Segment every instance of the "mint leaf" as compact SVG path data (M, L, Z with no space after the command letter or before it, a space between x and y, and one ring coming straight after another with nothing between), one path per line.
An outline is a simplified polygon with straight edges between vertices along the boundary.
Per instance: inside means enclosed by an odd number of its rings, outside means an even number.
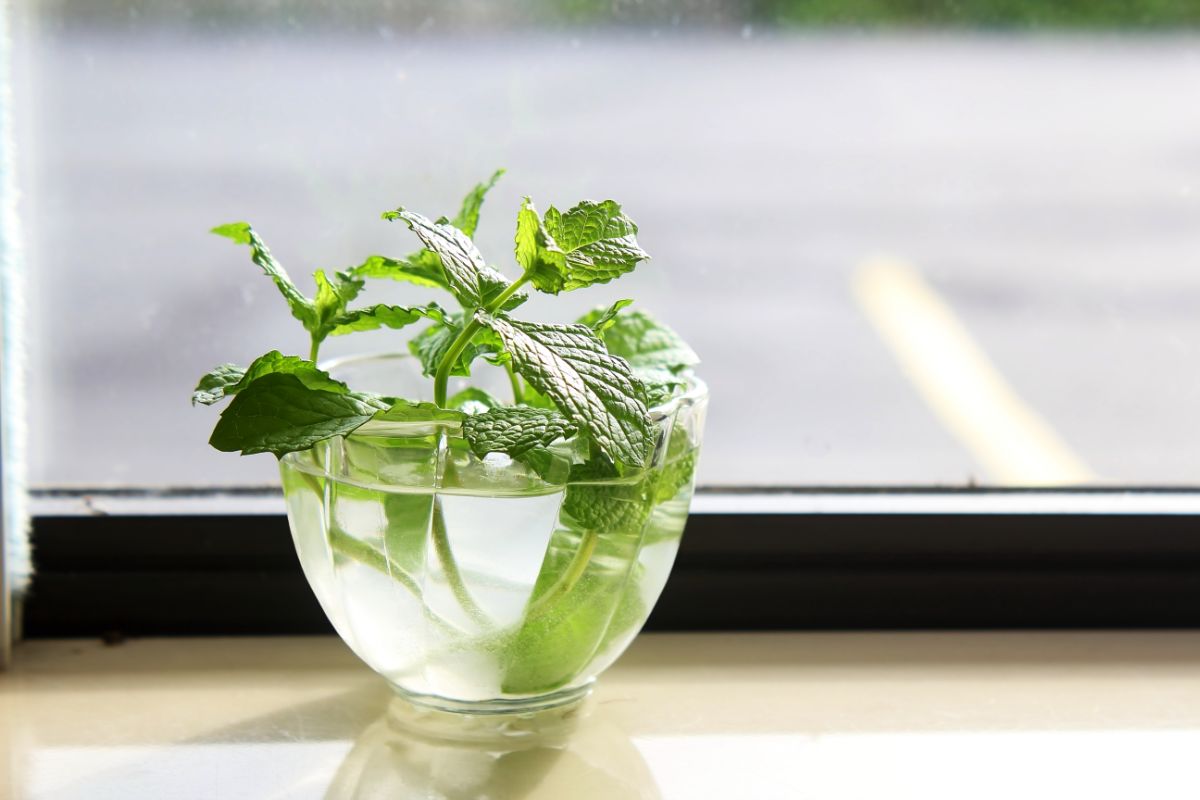
M615 481L612 469L595 458L572 467L562 510L571 517L577 528L583 530L606 531L639 531L652 510L654 473L647 473L637 481Z
M452 222L453 225L468 236L474 236L478 225L480 210L486 195L505 173L505 169L497 169L486 182L476 185L463 200L460 210Z
M640 386L633 377L628 363L606 352L603 342L584 325L551 325L523 322L479 312L475 318L496 333L511 356L515 370L536 390L550 398L572 422L586 429L604 453L618 465L638 468L645 465L651 436L648 414Z
M422 215L401 209L383 214L385 219L399 219L405 222L427 248L439 257L450 289L464 306L475 308L483 305L483 291L480 274L488 269L481 254L467 235L450 224L432 221Z
M657 367L643 367L633 369L634 377L640 381L645 389L647 404L652 408L665 402L687 387L687 382L684 378L665 368Z
M456 422L461 421L464 415L460 411L444 409L432 403L424 402L415 402L399 399L390 399L391 405L386 407L374 415L373 419L377 421L392 422L428 422L433 421Z
M648 313L639 310L617 315L603 332L603 338L609 352L625 359L635 368L661 368L675 371L698 364L700 360L698 356L675 331L658 321ZM580 319L580 324L593 325L605 315L598 310L594 310Z
M222 414L210 439L210 445L224 452L240 451L244 455L269 451L280 457L289 452L304 450L325 439L350 433L390 405L385 401L369 395L311 389L295 374L272 373L258 378L242 389Z
M605 331L616 323L616 318L619 312L633 303L633 299L623 299L615 302L606 309L600 308L594 310L583 317L577 322L587 325L602 338Z
M569 683L587 666L606 640L613 624L630 625L626 618L619 619L626 591L638 589L630 584L641 534L638 529L606 531L604 535L561 529L554 531L519 628L503 652L501 690L510 693L548 692Z
M449 289L446 278L439 259L436 254L428 250L420 250L403 259L395 259L379 255L372 255L361 264L350 269L349 273L355 277L368 278L383 278L408 282L420 286Z
M634 269L639 262L650 257L636 242L637 227L621 210L620 205L610 199L599 203L585 200L563 214L551 205L542 221L548 235L565 255L565 281L563 288L568 291L610 281Z
M249 245L251 249L251 259L271 278L287 301L294 317L302 322L305 328L311 332L317 328L317 312L313 302L303 295L294 284L285 270L274 258L265 244L249 224L241 221L215 227L211 232L229 239L239 244Z
M567 280L568 272L565 254L549 234L530 198L526 197L518 214L516 231L514 239L516 259L537 289L550 294L556 294L563 290Z
M349 271L354 277L371 278L382 278L405 281L418 285L437 288L449 288L441 262L437 254L427 248L413 253L402 259L395 259L380 255L374 255ZM487 182L476 185L464 198L459 212L451 223L468 237L473 236L477 228L482 204L486 195L504 173L504 169L498 169Z
M193 394L192 402L211 405L226 397L236 395L254 381L267 374L282 373L295 375L306 387L346 394L349 390L345 384L332 378L310 361L294 356L286 356L278 351L271 351L256 359L247 369L231 364L221 365L202 377Z
M490 409L499 407L503 405L499 400L484 390L473 387L467 387L449 398L447 403L450 408L458 409L469 415L482 413Z
M560 413L552 410L523 407L490 408L487 412L467 416L463 421L463 433L475 454L481 458L492 452L504 453L513 457L518 457L533 449L546 447L558 440L572 436L577 432L577 428Z
M441 361L449 350L461 327L455 321L461 317L457 315L443 324L433 324L408 342L409 351L421 361L423 374L429 377L434 376ZM470 370L458 370L459 365L455 365L452 375L468 375Z
M364 286L364 281L344 272L336 272L331 281L323 270L317 270L313 275L317 290L314 302L316 318L315 332L323 339L331 327L331 321L345 311L346 307L358 294Z
M424 319L443 320L449 315L435 303L425 307L409 307L380 304L370 307L348 311L331 320L329 333L336 336L358 331L376 330L383 327L399 329Z
M346 383L332 379L327 372L321 370L312 362L296 356L286 356L278 351L271 351L257 359L247 368L241 380L235 385L226 389L225 395L233 395L239 393L256 380L266 375L280 373L293 375L309 389L328 391L338 393L349 393Z
M192 395L191 401L193 405L199 404L210 405L215 404L227 396L227 389L237 384L242 379L246 369L231 363L226 363L215 368L200 379Z

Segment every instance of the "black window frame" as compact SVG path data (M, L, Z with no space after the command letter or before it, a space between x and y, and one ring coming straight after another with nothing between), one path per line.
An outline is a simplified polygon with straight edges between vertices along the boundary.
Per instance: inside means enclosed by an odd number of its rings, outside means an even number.
M1200 491L1190 488L1057 490L903 489L856 488L850 489L702 489L668 585L646 628L653 630L953 629L1143 627L1191 627L1200 624ZM247 488L227 490L46 490L34 492L33 541L36 573L23 607L26 637L179 635L314 634L333 632L303 578L283 513L261 511L279 498L278 489Z

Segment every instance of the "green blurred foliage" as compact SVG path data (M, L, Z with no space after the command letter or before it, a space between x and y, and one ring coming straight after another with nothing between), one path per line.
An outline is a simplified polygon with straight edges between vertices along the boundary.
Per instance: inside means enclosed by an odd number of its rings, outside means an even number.
M617 26L622 27L734 28L750 24L762 29L811 27L888 28L1145 30L1200 27L1200 0L509 0L493 3L482 0L178 0L29 0L17 4L17 11L30 10L65 23L139 25L162 22L215 29L243 26L314 28L425 30L489 30Z
M1104 29L1193 27L1200 24L1200 3L1194 0L988 0L756 0L750 10L755 17L766 22L793 25L889 27L1065 28Z

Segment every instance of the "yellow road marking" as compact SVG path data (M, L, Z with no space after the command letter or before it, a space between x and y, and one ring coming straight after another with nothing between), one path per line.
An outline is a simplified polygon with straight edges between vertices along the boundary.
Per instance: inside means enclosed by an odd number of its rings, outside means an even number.
M861 308L898 361L903 372L944 425L958 438L995 481L1004 485L1041 486L1087 483L1096 479L1089 468L1035 411L1022 401L952 311L911 267L895 261L877 260L861 266L854 279L854 291Z

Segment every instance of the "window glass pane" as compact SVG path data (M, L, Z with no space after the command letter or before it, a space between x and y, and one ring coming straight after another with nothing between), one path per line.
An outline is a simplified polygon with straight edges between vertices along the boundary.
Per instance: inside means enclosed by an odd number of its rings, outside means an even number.
M206 232L220 222L250 219L306 290L312 269L349 267L370 253L407 254L416 240L378 213L401 204L432 214L452 213L465 190L501 165L510 170L486 204L478 243L491 260L511 273L511 226L522 194L544 205L611 196L624 204L654 260L620 283L530 303L536 315L565 321L590 306L629 296L671 322L700 352L712 394L701 482L729 485L1193 484L1200 401L1200 218L1196 180L1200 165L1200 42L1194 3L914 3L698 2L363 3L359 2L20 2L11 3L17 164L29 294L30 477L34 485L237 485L276 482L273 459L218 455L204 445L216 412L187 405L194 379L220 361L246 362L272 347L304 354L307 338L244 251ZM326 354L395 348L404 335L368 334L329 344ZM371 285L373 296L396 303L426 299L411 287Z

